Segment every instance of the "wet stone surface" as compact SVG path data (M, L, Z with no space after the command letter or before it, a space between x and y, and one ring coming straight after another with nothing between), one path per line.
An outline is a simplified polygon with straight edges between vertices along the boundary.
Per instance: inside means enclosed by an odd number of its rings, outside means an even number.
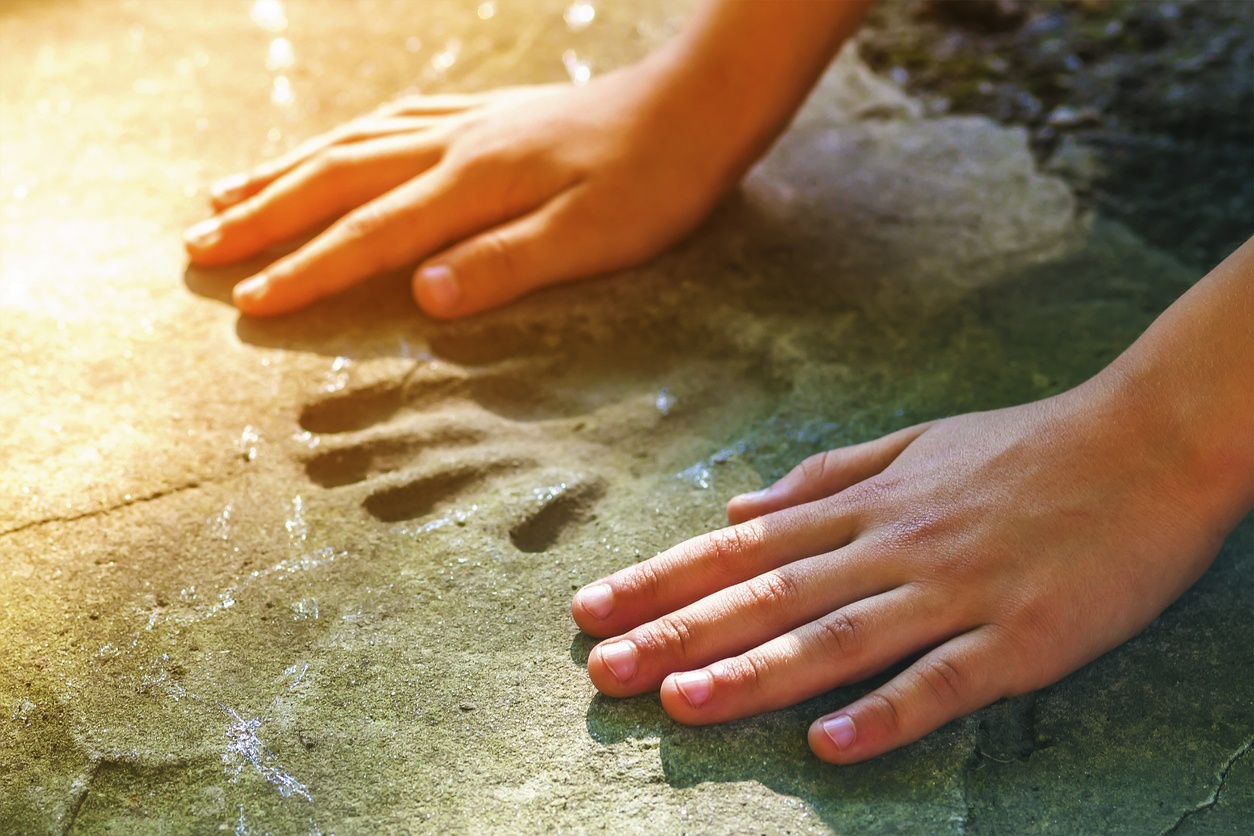
M1222 260L1249 236L1254 216L1254 4L1239 0L903 0L876 4L860 36L863 54L871 64L925 99L931 112L976 113L1030 130L1033 150L1046 169L1066 179L1083 202L1118 220L1202 272Z
M594 4L594 16L564 3L363 3L10 3L0 10L0 651L0 833L690 832L1222 832L1251 817L1254 530L1245 520L1202 580L1137 639L1040 693L994 705L875 762L841 769L819 763L804 745L809 721L874 686L864 682L761 717L700 730L673 724L652 695L623 701L597 697L582 669L593 641L575 631L566 607L577 586L721 523L725 498L779 476L801 457L933 417L1040 398L1077 384L1115 356L1198 275L1113 222L1080 214L1066 185L1036 169L1028 134L977 118L936 116L848 54L836 63L790 134L698 236L646 268L546 292L466 323L434 324L409 306L404 275L384 276L296 316L270 322L243 321L221 300L254 265L212 273L187 272L178 233L201 215L206 184L417 84L426 92L578 78L635 59L676 29L685 4Z

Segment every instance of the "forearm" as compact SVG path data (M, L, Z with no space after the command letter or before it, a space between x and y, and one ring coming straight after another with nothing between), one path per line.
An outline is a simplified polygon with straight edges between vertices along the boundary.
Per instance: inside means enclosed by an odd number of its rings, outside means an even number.
M1254 242L1252 238L1172 305L1103 375L1129 413L1119 419L1146 430L1158 449L1152 455L1168 455L1181 463L1182 503L1205 515L1226 531L1254 506Z
M736 179L761 156L786 127L836 52L857 28L872 0L706 0L699 4L682 32L646 61L664 77L674 106L697 111L710 126L718 128L723 146L734 152L726 162L730 179Z

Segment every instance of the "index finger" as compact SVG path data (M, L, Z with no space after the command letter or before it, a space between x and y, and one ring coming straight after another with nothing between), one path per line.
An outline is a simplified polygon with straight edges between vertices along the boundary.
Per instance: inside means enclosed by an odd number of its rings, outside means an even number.
M458 240L529 211L544 200L540 197L513 203L496 200L484 183L475 189L463 171L444 162L349 213L310 242L234 288L234 303L244 313L256 316L271 316L293 311L357 283L373 275L414 262Z
M847 545L857 534L860 524L850 495L840 495L815 502L779 511L688 540L645 561L615 573L580 590L570 605L573 618L583 631L598 638L618 635L636 626L672 612L731 585L737 584L794 561L835 550Z

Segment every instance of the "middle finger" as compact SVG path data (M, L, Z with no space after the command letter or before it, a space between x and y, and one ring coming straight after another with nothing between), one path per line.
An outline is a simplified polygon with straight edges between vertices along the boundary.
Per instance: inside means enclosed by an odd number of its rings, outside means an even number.
M656 690L666 676L676 671L689 671L715 661L739 654L854 602L883 593L898 584L881 560L875 560L876 550L866 538L834 552L792 562L722 590L599 645L589 656L589 676L600 691L612 696L624 696Z

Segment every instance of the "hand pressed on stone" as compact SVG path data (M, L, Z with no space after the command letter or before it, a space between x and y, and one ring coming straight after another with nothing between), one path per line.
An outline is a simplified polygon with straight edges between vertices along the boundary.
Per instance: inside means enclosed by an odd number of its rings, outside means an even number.
M336 221L325 233L235 288L234 301L247 314L270 315L292 311L385 270L421 261L412 285L416 301L433 317L454 318L494 307L542 286L633 265L653 256L691 231L787 124L828 61L856 26L870 2L764 4L699 1L683 31L638 63L598 77L584 87L521 87L468 96L411 97L299 147L294 153L217 184L212 201L219 214L187 231L186 244L193 263L211 267L247 258L319 224Z
M1183 445L1148 426L1147 414L1109 375L1051 400L993 412L966 415L911 428L872 442L812 457L767 490L734 498L727 507L731 527L689 541L580 590L571 608L583 631L606 639L589 656L592 683L607 696L627 696L659 689L666 713L687 725L722 722L789 705L841 685L857 682L904 659L918 658L884 686L810 726L809 745L823 760L851 764L903 745L992 701L1048 685L1137 633L1202 574L1236 519L1224 518L1201 500L1208 475L1184 466Z
M701 106L684 106L648 62L601 77L581 89L559 85L511 88L478 95L406 98L308 143L284 157L222 181L212 190L217 215L189 229L185 241L193 263L211 267L247 258L324 222L336 222L308 244L236 287L233 300L244 313L266 316L292 311L382 271L422 261L412 280L415 299L430 315L447 319L494 307L541 286L632 265L654 255L695 227L752 159L736 155L723 127Z

